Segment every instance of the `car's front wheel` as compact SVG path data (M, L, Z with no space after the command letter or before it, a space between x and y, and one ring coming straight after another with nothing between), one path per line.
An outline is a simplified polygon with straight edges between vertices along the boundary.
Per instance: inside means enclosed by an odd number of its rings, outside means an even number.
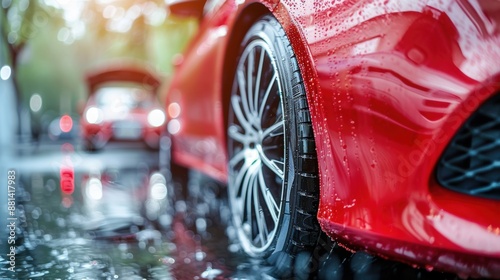
M287 275L293 265L294 257L301 252L310 250L317 242L320 230L316 217L318 202L318 173L316 152L312 126L303 82L297 61L285 32L276 19L270 16L264 16L249 29L241 43L229 102L228 133L229 174L228 189L233 224L236 229L238 239L244 251L252 257L266 258L274 266L279 276Z

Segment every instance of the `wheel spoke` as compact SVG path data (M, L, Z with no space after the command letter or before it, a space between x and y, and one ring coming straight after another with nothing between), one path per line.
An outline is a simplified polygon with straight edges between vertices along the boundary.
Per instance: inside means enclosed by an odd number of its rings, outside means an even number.
M259 181L262 194L268 210L272 217L274 224L276 225L278 221L278 216L279 208L266 183L263 175L262 170L259 170Z
M231 193L237 207L239 215L243 219L245 212L244 205L248 205L248 200L252 200L251 196L249 199L249 192L251 192L252 186L251 181L254 171L252 171L252 165L248 164L243 166L236 176L234 183L234 188ZM245 220L241 220L242 223Z
M284 178L284 174L283 169L279 167L276 163L283 165L283 162L272 159L272 160L267 157L262 150L263 149L259 149L259 153L262 163L267 166L270 170L282 179Z
M238 80L238 85L240 93L242 106L243 108L244 115L246 116L245 118L248 122L251 120L252 116L249 106L248 102L249 98L248 95L251 93L247 93L247 89L245 87L246 83L244 75L243 70L239 69L237 72Z
M276 72L271 79L268 85L262 100L260 105L259 112L258 114L260 119L263 119L264 116L263 115L269 95L274 85L277 80L277 77Z
M263 50L261 50L260 55L258 68L257 72L256 85L254 92L254 106L256 112L258 107L259 109L259 104L260 88L262 73L263 64L265 51ZM262 115L258 114L259 119L262 119ZM266 101L262 101L263 105L265 102Z
M262 215L261 208L259 200L259 191L257 187L256 186L258 183L257 178L259 177L255 175L254 180L253 194L254 208L254 212L257 225L258 235L260 237L261 243L263 246L266 242L266 236L265 236L267 229L266 231L264 223L265 221Z
M234 140L238 142L243 144L247 144L251 142L252 139L248 136L239 132L237 126L233 125L228 130L228 135Z
M244 159L245 159L245 150L243 149L239 151L231 158L231 160L229 162L229 166L232 168L234 168L238 163ZM241 169L238 173L242 171Z
M252 176L251 171L251 169L252 165L249 165L245 164L240 174L238 174L237 179L238 179L237 183L239 183L240 188L237 190L240 191L241 189L241 193L245 193L243 191L250 187L249 183L248 182L250 176Z
M247 185L245 193L245 196L244 201L246 201L246 209L247 219L246 221L250 224L251 232L250 230L250 235L251 237L253 232L252 213L252 203L254 199L252 193L254 192L253 190L255 187L255 173L249 171L249 172L248 176L245 176L245 180L244 180L243 184Z
M233 197L235 202L236 202L234 207L236 207L237 211L236 211L238 215L237 216L241 218L241 223L244 223L245 208L244 205L245 205L248 198L249 189L251 189L249 184L245 184L247 176L248 177L249 176L248 171L249 168L246 168L245 171L241 170L238 174L237 176L235 185L237 189L234 190L234 192Z
M243 189L248 187L244 185L245 180L252 165L247 162L243 162L241 169L237 172L235 180L235 188L236 186L235 193L236 198L240 192L243 193ZM237 154L238 157L245 156L245 154L242 150L238 156ZM233 160L237 159L236 158L236 157L232 159Z
M252 94L254 94L253 87L253 81L254 61L254 56L255 48L251 49L248 55L247 64L247 84L248 90L247 88L247 93L249 108L251 113L255 112L255 109L253 101Z
M231 99L231 101L233 108L234 113L239 122L244 128L247 132L248 131L252 129L251 125L245 117L242 111L240 105L239 107L240 102L239 101L241 98L237 96L233 96Z
M262 132L262 138L271 137L273 137L284 134L283 133L284 120L279 120L274 124L267 128Z

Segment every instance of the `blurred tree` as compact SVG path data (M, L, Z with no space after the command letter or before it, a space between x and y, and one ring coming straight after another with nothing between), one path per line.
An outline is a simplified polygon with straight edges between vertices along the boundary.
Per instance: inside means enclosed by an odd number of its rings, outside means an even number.
M40 15L41 10L37 1L21 0L4 0L1 2L0 19L0 36L2 36L2 41L6 42L8 55L10 62L12 84L13 84L20 122L19 123L19 134L23 130L21 126L27 121L23 119L22 111L23 112L21 104L22 100L22 94L19 86L18 71L19 61L22 53L25 49L25 47L29 40L33 37L37 30L35 15Z

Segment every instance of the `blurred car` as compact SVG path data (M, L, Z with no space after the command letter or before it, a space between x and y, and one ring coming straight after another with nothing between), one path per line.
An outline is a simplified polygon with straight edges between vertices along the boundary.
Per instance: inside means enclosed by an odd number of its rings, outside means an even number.
M166 98L168 142L172 147L161 157L172 158L171 164L199 170L227 184L233 222L241 246L248 255L266 259L281 276L293 273L295 255L314 249L322 231L352 250L362 249L381 256L432 269L452 271L462 276L500 277L500 222L497 213L500 208L500 98L498 93L500 78L500 2L476 0L436 1L393 0L357 1L205 1L185 1L170 1L172 14L202 17L199 31L178 62Z
M160 84L159 78L153 73L138 66L113 65L89 73L87 77L89 96L80 121L83 140L85 148L89 150L101 149L109 140L128 141L144 141L150 148L157 148L160 134L163 130L165 115L157 99L156 92Z

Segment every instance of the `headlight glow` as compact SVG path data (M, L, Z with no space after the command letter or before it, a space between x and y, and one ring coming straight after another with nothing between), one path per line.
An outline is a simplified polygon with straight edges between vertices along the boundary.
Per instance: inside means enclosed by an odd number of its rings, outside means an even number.
M103 120L102 111L98 108L94 107L90 107L90 108L86 110L85 117L88 123L94 124L98 124L102 122Z
M159 109L153 109L148 115L147 119L149 124L154 127L158 127L162 125L165 121L165 115L163 111Z
M158 200L161 200L167 197L168 192L166 184L166 180L164 176L160 173L156 172L151 175L150 180L150 187L151 185L150 192L151 198Z
M151 197L154 199L160 200L165 199L168 193L166 185L163 183L156 183L152 185L151 190Z
M86 191L87 196L92 199L96 200L100 200L102 198L103 194L102 189L102 185L101 180L100 180L97 178L91 178L88 183Z

